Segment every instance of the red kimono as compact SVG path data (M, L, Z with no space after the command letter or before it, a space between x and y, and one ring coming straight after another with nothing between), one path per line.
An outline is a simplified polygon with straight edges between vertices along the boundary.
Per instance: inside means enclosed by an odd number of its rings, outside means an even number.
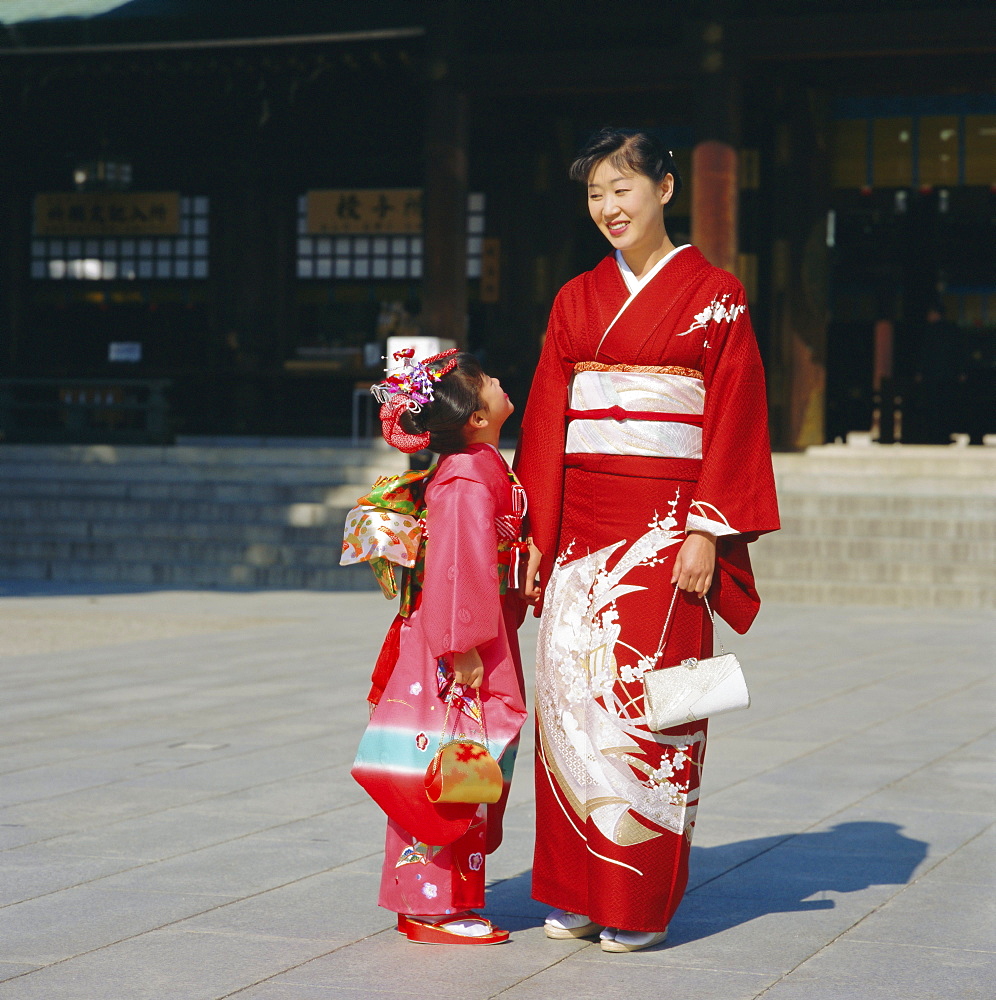
M778 526L762 367L741 284L688 245L671 255L657 272L631 295L615 256L569 282L558 294L522 423L517 471L529 497L531 533L544 555L544 599L537 658L537 832L532 895L551 906L590 916L597 923L634 931L665 930L683 895L707 729L705 722L654 734L645 727L641 679L645 671L712 653L712 629L701 599L680 591L667 637L661 633L674 589L670 582L674 558L689 529L706 530L718 537L718 568L709 596L713 609L740 633L747 630L758 608L746 543Z
M513 491L505 462L495 447L476 443L462 452L442 457L426 488L425 571L419 607L401 622L397 658L359 746L352 773L389 817L379 903L385 908L405 914L443 914L484 906L484 858L501 843L502 823L520 730L526 711L517 636L519 602L501 596L505 566L500 567L499 527L515 517ZM481 692L488 747L501 766L505 786L501 799L493 805L431 803L422 781L442 735L454 653L477 647L486 670ZM457 684L458 696L449 729L479 739L483 736L473 691Z

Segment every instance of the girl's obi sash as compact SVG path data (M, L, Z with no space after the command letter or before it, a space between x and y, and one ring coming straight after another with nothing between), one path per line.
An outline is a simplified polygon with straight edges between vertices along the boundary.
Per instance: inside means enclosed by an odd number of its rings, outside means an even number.
M586 362L576 364L570 387L567 434L564 453L638 456L658 458L702 459L702 418L705 396L702 373L691 369L676 367L643 367Z

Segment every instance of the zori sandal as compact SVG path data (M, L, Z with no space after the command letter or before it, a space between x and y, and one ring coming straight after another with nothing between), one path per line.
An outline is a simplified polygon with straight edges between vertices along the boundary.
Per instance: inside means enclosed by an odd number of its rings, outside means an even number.
M606 929L614 932L607 935L604 931L600 938L600 947L603 952L614 953L629 953L653 947L664 942L667 937L667 930L660 932L636 932L617 929Z
M489 920L471 911L448 916L442 920L430 923L411 917L405 917L406 936L409 940L417 943L434 944L486 945L503 943L509 939L509 932L495 927ZM477 934L469 934L448 926L468 922L480 922L483 933Z
M460 920L485 920L480 915L470 910L464 910L441 916L437 918L424 916L421 917L398 913L397 918L397 930L403 934L407 934L409 925L413 922L426 923L433 923L436 919L449 921Z
M552 911L547 917L544 924L544 930L546 937L553 939L577 939L592 936L602 931L602 925L592 921L586 916L567 911L557 909Z

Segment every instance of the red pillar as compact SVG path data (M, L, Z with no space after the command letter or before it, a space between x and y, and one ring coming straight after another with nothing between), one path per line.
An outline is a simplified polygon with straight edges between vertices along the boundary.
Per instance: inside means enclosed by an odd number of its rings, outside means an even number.
M738 200L739 196L737 154L734 148L727 143L711 140L697 144L692 153L692 180L691 241L713 265L735 273L737 268L738 242Z

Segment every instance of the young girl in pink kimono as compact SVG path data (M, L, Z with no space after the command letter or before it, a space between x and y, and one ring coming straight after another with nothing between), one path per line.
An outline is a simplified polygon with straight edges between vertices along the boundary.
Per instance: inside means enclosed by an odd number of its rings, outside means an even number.
M489 944L505 942L510 935L473 911L485 905L484 857L498 847L519 730L527 713L516 632L520 619L508 575L515 564L525 497L497 448L501 426L514 409L497 380L486 375L471 355L451 351L419 363L405 357L403 371L373 389L382 403L381 417L386 441L408 454L428 447L442 456L425 489L424 578L413 612L396 621L382 651L371 699L377 702L351 772L389 816L379 905L398 914L398 930L419 943ZM492 805L429 802L423 776L440 742L449 698L449 729L481 740L481 710L489 749L502 768L502 797Z

